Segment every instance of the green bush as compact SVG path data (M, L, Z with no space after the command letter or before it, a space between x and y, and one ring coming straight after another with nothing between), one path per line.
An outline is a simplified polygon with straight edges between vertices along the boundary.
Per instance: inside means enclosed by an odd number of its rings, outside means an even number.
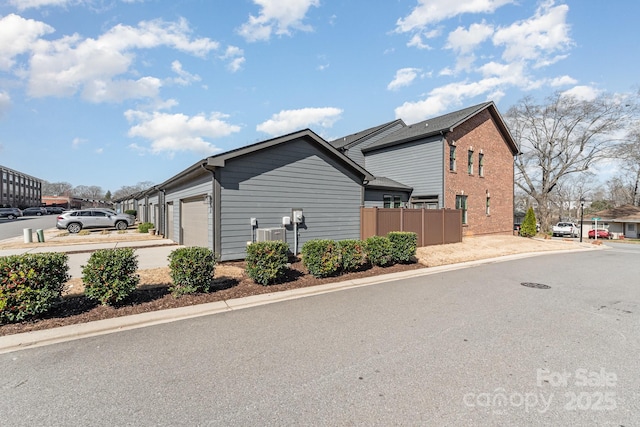
M169 260L170 275L172 279L172 283L169 288L172 294L175 296L205 292L209 292L213 282L216 263L216 259L214 253L210 249L202 247L187 247L177 249L171 252L168 258Z
M145 223L140 223L138 226L138 232L141 233L148 233L149 229L151 229L155 228L155 225L153 223L149 222L143 222Z
M391 248L392 262L397 263L409 263L414 261L417 249L417 234L413 232L390 232L387 236L391 244Z
M302 260L304 265L312 276L319 278L332 276L339 272L342 265L341 258L340 247L336 241L324 239L308 240L303 246L301 250Z
M123 213L131 215L135 217L137 217L137 210L125 210L125 212Z
M18 322L30 317L45 313L61 298L65 283L70 277L68 273L69 268L67 264L68 256L63 253L42 253L40 254L29 254L0 257L0 323Z
M392 255L392 248L390 240L386 237L380 236L373 236L365 239L365 250L368 258L371 264L377 266L386 266L391 264L393 260Z
M99 249L90 255L87 265L82 266L82 278L85 288L85 294L88 298L99 301L103 305L113 305L127 298L136 288L139 282L139 276L135 274L138 265L137 256L132 248Z
M267 285L279 282L284 278L289 269L288 264L288 252L289 248L287 243L279 241L269 241L265 242L256 242L247 246L246 271L249 277L257 283L263 285Z
M520 229L520 235L524 237L531 237L536 235L537 233L536 221L535 214L531 206L527 211L524 219Z
M360 270L368 264L368 260L366 254L364 242L360 240L343 240L338 242L341 255L341 264L342 270L347 272Z

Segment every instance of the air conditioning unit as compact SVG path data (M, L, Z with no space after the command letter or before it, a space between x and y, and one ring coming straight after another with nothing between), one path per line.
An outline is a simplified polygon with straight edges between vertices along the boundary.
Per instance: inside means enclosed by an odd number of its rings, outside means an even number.
M258 242L269 241L285 241L285 228L259 228L255 231L257 232L256 239Z

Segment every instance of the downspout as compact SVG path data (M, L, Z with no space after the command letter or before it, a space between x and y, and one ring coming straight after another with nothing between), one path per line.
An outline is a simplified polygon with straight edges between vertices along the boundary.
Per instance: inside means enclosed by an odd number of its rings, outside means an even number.
M443 147L443 154L442 158L443 162L442 175L442 201L440 206L441 210L446 208L446 181L445 183L447 166L446 164L447 160L446 159L446 155L445 142L448 146L448 143L444 135L444 133L441 129L440 133L443 141L442 147Z
M208 167L208 163L204 163L200 166L205 170L211 173L212 181L212 187L211 191L212 197L212 211L213 221L212 234L213 250L214 254L220 257L222 252L221 243L221 235L220 231L221 227L221 188L219 184L218 177L216 175L217 167Z

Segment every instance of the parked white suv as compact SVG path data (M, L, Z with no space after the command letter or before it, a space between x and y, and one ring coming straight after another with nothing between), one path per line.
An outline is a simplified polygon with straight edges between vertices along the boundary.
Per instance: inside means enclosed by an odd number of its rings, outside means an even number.
M130 226L134 224L135 220L132 216L125 214L113 214L109 211L94 209L86 209L67 212L57 217L56 227L59 229L66 229L71 233L77 233L84 228L111 228L115 227L118 230L125 230Z

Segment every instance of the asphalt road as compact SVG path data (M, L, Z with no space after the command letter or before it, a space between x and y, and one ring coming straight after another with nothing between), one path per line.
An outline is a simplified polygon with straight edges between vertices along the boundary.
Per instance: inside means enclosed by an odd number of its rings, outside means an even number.
M34 232L38 229L46 229L55 228L57 215L48 215L44 216L26 216L18 218L14 220L9 220L4 218L0 219L0 240L21 236L23 236L23 228L31 228L33 232L33 239L37 241L37 237Z
M630 426L640 424L640 304L639 245L617 245L609 250L545 256L491 264L305 298L0 355L1 424L14 426L55 425L65 426L288 425L405 425L409 426L448 425L601 425ZM547 285L547 289L525 286L521 283Z

